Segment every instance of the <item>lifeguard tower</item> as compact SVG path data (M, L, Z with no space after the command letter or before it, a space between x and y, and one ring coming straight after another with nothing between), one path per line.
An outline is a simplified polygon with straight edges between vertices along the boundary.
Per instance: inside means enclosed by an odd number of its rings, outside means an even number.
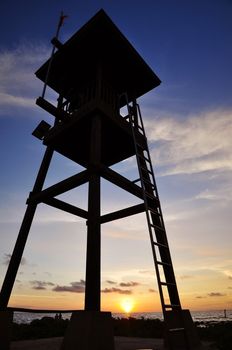
M166 329L166 346L170 349L194 349L198 346L190 314L187 310L182 310L177 287L163 218L144 127L137 99L160 84L160 80L114 24L104 11L101 10L63 45L56 37L52 41L57 50L53 56L38 69L35 75L59 95L57 106L53 105L42 96L37 99L36 104L55 117L54 125L50 126L43 120L34 131L33 135L42 140L46 150L34 187L27 201L27 208L2 288L0 296L0 309L6 310L32 221L38 204L43 203L83 218L87 221L87 243L85 309L81 312L74 313L61 349L76 349L87 350L94 349L109 350L114 348L110 314L101 312L100 303L100 268L101 224L143 212L146 216L162 308ZM100 211L101 192L100 183L101 177L139 198L139 204L104 215ZM83 166L85 170L47 188L43 188L47 172L54 152L58 152L69 159ZM60 194L77 187L88 182L88 211L55 198ZM136 156L138 166L139 178L131 181L109 167L132 156ZM127 112L124 117L120 113L121 107L126 107Z

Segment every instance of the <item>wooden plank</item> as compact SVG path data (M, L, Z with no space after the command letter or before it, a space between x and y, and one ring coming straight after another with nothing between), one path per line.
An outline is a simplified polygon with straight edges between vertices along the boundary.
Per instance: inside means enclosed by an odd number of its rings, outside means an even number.
M27 201L27 204L34 202L38 203L43 202L47 199L51 198L63 193L81 185L87 182L89 178L89 171L85 170L64 180L52 186L45 189L38 193L31 193Z
M140 199L144 199L143 198L142 188L135 184L131 181L121 175L109 168L103 165L100 165L99 168L100 173L102 177L114 184L118 186L136 196L140 198Z
M83 218L86 219L88 218L88 212L82 209L60 200L55 198L48 198L50 199L46 199L42 202L44 203L51 206L69 213Z
M21 312L38 313L71 313L77 311L79 311L79 309L71 310L61 309L63 310L57 309L33 309L29 308L11 307L7 307L7 310L15 312Z
M46 100L44 98L40 97L36 100L36 104L42 108L46 111L54 116L58 119L60 120L64 120L68 118L69 118L69 114L62 110L57 109L56 107Z
M143 203L133 206L117 211L101 216L101 223L106 223L115 220L119 219L133 215L140 213L145 211L145 207L144 203Z
M61 49L63 46L63 44L55 37L53 38L52 38L51 42L57 49Z

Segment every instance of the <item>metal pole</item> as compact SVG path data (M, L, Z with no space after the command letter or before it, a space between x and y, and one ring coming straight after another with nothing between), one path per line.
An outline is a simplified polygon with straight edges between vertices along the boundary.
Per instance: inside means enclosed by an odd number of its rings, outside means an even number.
M42 95L41 97L44 98L48 81L50 70L52 62L56 47L55 44L54 44L52 48L51 55L49 61L48 68L47 70L43 88ZM64 15L62 10L56 30L55 38L58 40L60 29L62 25L64 20L67 16Z

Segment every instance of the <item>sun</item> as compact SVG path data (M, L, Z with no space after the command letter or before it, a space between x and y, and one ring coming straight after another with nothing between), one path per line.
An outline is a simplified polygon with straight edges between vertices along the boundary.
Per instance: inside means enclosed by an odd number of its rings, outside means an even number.
M120 304L121 307L125 313L129 313L133 310L134 304L133 300L129 299L123 299Z

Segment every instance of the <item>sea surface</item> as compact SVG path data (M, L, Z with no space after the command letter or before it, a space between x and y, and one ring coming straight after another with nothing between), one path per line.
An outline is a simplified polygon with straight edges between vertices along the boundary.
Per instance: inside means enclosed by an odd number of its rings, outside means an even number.
M226 318L225 315L224 310L220 310L216 311L192 311L191 314L194 321L203 322L215 322L232 321L232 310L226 310ZM20 312L14 312L14 322L21 323L29 323L35 319L40 319L44 317L55 317L57 313L42 313ZM133 317L139 319L139 318L152 319L163 319L163 316L161 312L145 312L143 313L132 313L128 314L122 313L112 313L112 316L116 318L124 318ZM70 319L72 313L61 313L62 319Z

